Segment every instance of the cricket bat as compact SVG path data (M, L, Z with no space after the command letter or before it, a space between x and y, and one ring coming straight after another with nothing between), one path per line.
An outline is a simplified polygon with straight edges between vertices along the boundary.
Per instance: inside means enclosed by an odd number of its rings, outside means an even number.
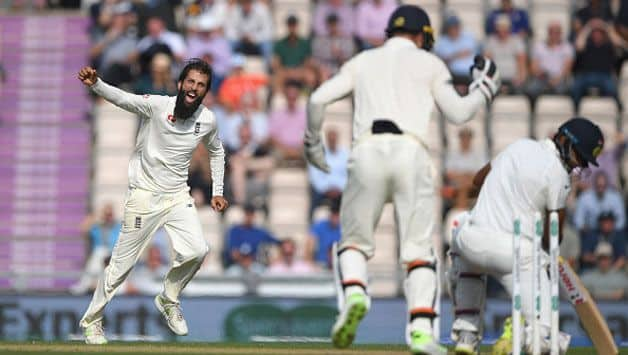
M562 288L565 290L579 317L584 328L592 342L598 354L603 355L618 355L618 349L615 343L612 335L605 320L600 313L598 307L578 276L566 261L561 256L559 259L559 273Z

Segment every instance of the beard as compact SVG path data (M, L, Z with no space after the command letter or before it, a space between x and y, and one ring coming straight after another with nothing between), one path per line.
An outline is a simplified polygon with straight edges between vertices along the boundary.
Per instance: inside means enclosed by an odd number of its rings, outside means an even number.
M198 96L193 103L189 104L185 102L187 92L182 89L181 88L178 92L174 110L174 115L176 118L185 120L193 115L201 104L205 96Z

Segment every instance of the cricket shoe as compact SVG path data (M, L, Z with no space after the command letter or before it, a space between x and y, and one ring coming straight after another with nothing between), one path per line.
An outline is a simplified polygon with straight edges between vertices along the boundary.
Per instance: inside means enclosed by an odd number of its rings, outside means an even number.
M478 354L477 350L479 343L479 338L475 332L467 331L461 331L458 335L458 340L454 349L454 353L457 355L474 355Z
M416 330L411 332L410 350L413 355L447 355L447 349L434 340L432 335Z
M85 341L86 344L101 345L107 344L107 340L105 336L104 329L101 321L97 321L86 327L83 330Z
M165 299L159 294L155 297L154 302L156 307L162 314L165 318L169 327L174 333L178 335L183 336L188 334L188 328L185 320L182 313L179 303L170 302Z
M508 355L512 353L512 317L507 317L504 323L504 330L502 334L493 345L491 355Z
M370 307L370 300L365 294L359 293L354 293L348 297L343 308L340 312L332 329L332 341L334 346L338 348L345 348L351 345L355 337L360 321L364 318Z

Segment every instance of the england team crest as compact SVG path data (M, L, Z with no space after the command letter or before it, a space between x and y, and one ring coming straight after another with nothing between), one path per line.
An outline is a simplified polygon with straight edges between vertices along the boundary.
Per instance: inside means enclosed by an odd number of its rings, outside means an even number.
M168 122L173 125L176 123L176 118L175 116L171 114L172 115L168 115L167 118Z

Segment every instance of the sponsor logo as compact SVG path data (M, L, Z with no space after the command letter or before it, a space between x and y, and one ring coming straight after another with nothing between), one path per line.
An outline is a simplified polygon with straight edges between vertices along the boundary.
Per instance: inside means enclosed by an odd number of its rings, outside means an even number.
M195 123L194 134L197 135L200 133L200 128L201 124L200 122L197 122Z
M574 304L582 304L585 300L583 296L580 292L572 279L572 277L568 271L567 271L562 263L559 263L559 271L560 277L565 288L568 294L570 301Z
M136 216L135 219L134 227L137 229L140 229L142 224L142 221L140 216Z

